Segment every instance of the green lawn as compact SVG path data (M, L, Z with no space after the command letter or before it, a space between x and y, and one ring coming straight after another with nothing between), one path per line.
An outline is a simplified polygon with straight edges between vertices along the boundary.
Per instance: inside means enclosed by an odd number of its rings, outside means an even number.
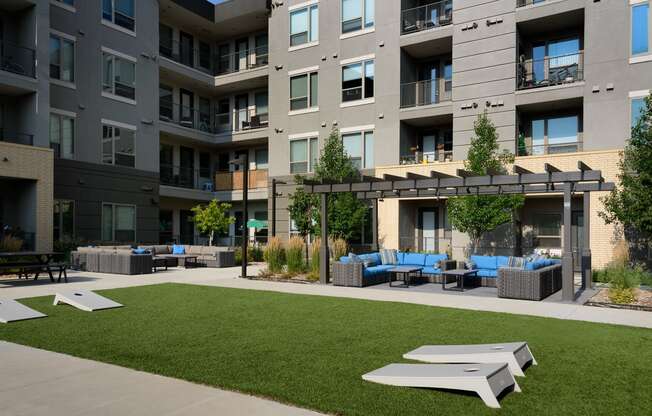
M120 309L89 313L64 306L52 306L52 297L26 299L23 303L47 314L49 318L0 325L0 339L228 389L237 390L328 413L352 415L474 415L478 414L533 415L631 415L652 414L652 330L494 313L479 312L403 304L173 284L100 291L126 306ZM424 344L452 344L501 342L527 340L540 365L528 368L526 378L517 378L524 393L510 393L501 400L502 410L490 410L475 396L423 389L398 388L363 382L361 374L393 362L401 362L403 353Z

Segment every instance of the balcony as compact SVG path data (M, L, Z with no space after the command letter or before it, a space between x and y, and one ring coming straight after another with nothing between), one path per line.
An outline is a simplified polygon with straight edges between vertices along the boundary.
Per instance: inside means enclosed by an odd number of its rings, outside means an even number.
M449 162L453 160L453 150L438 150L431 153L427 153L416 151L415 150L414 154L404 155L400 157L400 164L404 165L423 164L439 162Z
M583 50L579 52L565 55L549 56L539 59L525 59L516 64L517 78L517 89L520 90L545 87L575 83L583 80Z
M2 41L0 44L0 70L32 78L36 78L36 52L34 49L14 44L7 41Z
M412 8L401 10L401 34L405 34L414 33L435 28L452 24L452 9L453 7L452 0L443 0Z
M211 134L216 132L211 122L211 117L210 113L203 112L191 107L185 106L179 104L162 101L160 101L159 108L159 117L160 121L163 121L179 125L179 126L196 130L206 133Z
M4 142L32 146L34 137L30 134L9 131L3 128L0 128L0 142Z
M215 191L226 191L243 190L243 171L236 171L234 172L219 172L215 174ZM250 170L249 172L248 181L248 189L256 189L267 188L268 184L268 172L266 169Z
M224 55L216 56L215 75L218 76L263 67L268 65L268 46L266 45L247 50Z
M552 142L544 143L532 141L533 140L520 139L517 144L517 149L516 156L529 156L553 154L557 154L581 152L583 147L582 133L578 133L576 139L572 141L557 142L553 143Z
M165 185L183 188L204 190L205 191L213 191L213 184L210 178L210 172L194 168L175 165L161 164L160 167L160 184Z
M452 83L450 79L438 78L436 79L426 80L401 84L401 99L400 104L401 108L407 108L431 105L447 101L451 101Z

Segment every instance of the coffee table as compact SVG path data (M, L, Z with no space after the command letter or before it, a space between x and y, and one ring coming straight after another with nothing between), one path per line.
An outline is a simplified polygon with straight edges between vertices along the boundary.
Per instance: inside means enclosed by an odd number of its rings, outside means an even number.
M465 278L470 277L477 277L477 270L457 269L452 270L446 270L442 271L442 290L460 291L464 291L464 282ZM456 280L456 286L447 288L446 285L448 282L448 277L454 277Z
M153 272L158 272L156 271L160 268L164 268L167 272L168 268L168 260L167 258L159 257L154 257L152 262Z
M184 267L187 268L193 268L198 266L198 256L194 255L182 254L170 254L163 256L167 259L183 259L184 261Z
M389 286L392 287L392 281L399 281L398 277L401 276L404 283L399 287L409 287L411 275L418 273L418 277L422 277L422 267L414 266L398 266L387 270L390 276Z

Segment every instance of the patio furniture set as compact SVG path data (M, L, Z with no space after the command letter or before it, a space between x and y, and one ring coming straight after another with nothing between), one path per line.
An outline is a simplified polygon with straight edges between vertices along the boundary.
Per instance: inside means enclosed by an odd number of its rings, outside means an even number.
M448 259L447 254L428 254L382 250L385 254L386 259L379 253L343 256L333 264L332 276L334 285L340 286L363 287L389 282L391 288L393 282L402 281L401 287L408 287L416 281L435 283L441 283L443 290L463 291L468 287L486 286L497 288L498 297L531 300L541 300L561 289L562 281L561 261L555 259L537 258L528 260L524 258L503 256L471 256L466 263ZM451 288L448 283L456 283Z
M72 267L79 270L102 273L131 275L152 273L162 269L179 266L187 268L202 267L210 267L214 268L231 267L235 265L235 251L222 247L196 246L189 245L177 246L162 245L140 246L136 249L126 246L117 246L79 247L71 253L71 259Z
M28 279L32 274L35 281L43 273L47 273L51 282L55 282L54 273L58 273L58 277L57 282L61 282L62 277L67 283L67 274L66 270L70 267L68 263L55 261L55 257L63 253L44 251L23 251L19 252L0 252L0 259L5 261L0 264L0 275L16 275L20 278Z

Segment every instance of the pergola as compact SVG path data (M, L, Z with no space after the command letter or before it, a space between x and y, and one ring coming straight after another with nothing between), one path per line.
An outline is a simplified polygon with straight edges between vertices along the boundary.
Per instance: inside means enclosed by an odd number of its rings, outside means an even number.
M598 191L611 191L615 185L610 182L605 182L600 170L594 170L579 160L577 171L563 171L550 164L545 164L544 172L535 173L517 165L513 166L513 174L503 174L499 172L490 172L486 175L477 175L462 169L457 169L456 176L432 170L429 175L407 172L405 177L386 174L381 177L365 176L341 182L333 182L306 180L303 185L306 192L319 194L321 198L321 241L328 241L328 228L327 207L329 194L351 192L356 193L359 199L372 200L372 244L374 249L378 249L378 199L389 198L447 197L477 195L522 194L563 194L563 215L562 300L572 302L575 298L572 245L572 215L571 202L573 194L583 193L583 239L586 243L581 253L582 287L586 288L591 287L591 253L589 245L590 237L590 193ZM320 255L320 283L329 283L329 253L327 244L322 244Z

